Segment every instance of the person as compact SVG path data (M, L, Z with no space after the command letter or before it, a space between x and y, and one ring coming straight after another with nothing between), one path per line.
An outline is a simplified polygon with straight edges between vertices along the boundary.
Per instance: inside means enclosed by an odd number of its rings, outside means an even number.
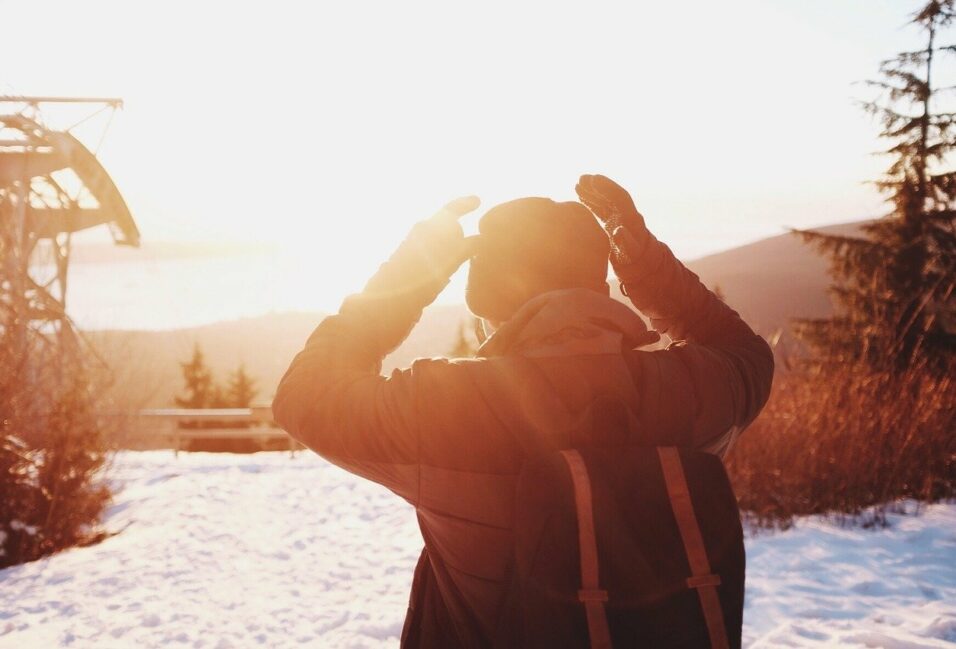
M584 175L575 187L581 202L557 202L544 198L522 198L493 207L480 219L478 237L465 237L457 219L479 206L476 197L457 199L417 226L361 292L345 299L338 314L323 319L294 360L277 389L273 405L274 418L289 434L331 462L355 474L385 486L414 506L425 545L414 575L402 647L496 646L513 568L514 483L525 458L546 450L574 448L584 437L602 436L607 444L688 447L723 456L767 402L775 364L769 346L650 233L626 190L604 176ZM422 358L384 378L380 363L406 336L458 267L470 258L465 302L489 333L474 359ZM652 322L653 330L630 307L610 297L607 278L608 257L626 296ZM663 334L674 341L665 348L645 349Z

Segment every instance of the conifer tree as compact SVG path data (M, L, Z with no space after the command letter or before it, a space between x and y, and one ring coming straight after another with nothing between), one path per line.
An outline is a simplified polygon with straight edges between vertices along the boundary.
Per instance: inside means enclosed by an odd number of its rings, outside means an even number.
M200 346L196 342L192 357L188 362L180 363L185 384L185 394L175 397L175 404L183 408L206 408L212 406L214 401L218 400L216 396L216 387L213 383L212 374L206 365L205 358Z
M937 87L939 59L956 54L956 45L938 45L939 32L954 20L954 0L931 0L912 16L911 23L925 35L925 48L902 53L880 64L880 79L866 83L878 91L879 98L862 104L865 110L878 118L882 125L881 137L890 144L885 152L892 161L884 175L875 183L893 209L887 216L863 226L863 237L829 235L809 230L796 233L829 256L835 284L831 288L837 304L836 315L829 319L799 321L796 332L820 354L838 362L862 361L877 369L904 369L922 361L943 368L956 350L956 332L954 314L954 282L956 275L956 173L946 167L956 144L956 113L944 110L952 101L954 87Z
M225 392L224 399L228 407L239 408L249 408L258 393L256 383L247 372L244 363L241 363L235 372L231 373Z
M215 409L231 407L227 393L219 383L213 382L211 386L208 399L205 407Z
M453 345L449 350L448 355L452 358L469 358L474 357L478 346L475 340L467 334L469 326L473 330L480 326L479 320L472 316L470 319L460 323L458 330L456 339Z
M722 288L719 284L715 284L711 290L717 298L723 302L726 302L726 296Z

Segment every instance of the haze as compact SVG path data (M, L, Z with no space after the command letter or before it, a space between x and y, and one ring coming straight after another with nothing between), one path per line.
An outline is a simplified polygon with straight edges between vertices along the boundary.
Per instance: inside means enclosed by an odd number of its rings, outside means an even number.
M100 152L148 241L253 241L278 246L287 260L303 259L295 290L315 291L322 306L359 287L413 224L454 196L477 193L486 207L517 196L538 194L571 201L575 179L582 172L604 172L630 188L653 230L685 259L798 227L861 219L883 213L881 198L864 181L880 173L878 127L852 103L865 91L852 83L875 76L879 61L912 44L913 32L903 27L902 11L917 4L868 0L772 1L587 4L571 7L556 3L301 3L0 1L5 27L0 59L6 62L2 93L123 96L127 104L112 123ZM93 119L86 141L93 146L105 123ZM50 111L50 119L69 123L74 116Z

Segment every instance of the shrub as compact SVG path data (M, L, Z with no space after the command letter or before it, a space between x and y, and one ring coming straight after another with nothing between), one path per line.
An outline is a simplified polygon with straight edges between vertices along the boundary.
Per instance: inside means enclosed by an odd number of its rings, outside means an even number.
M942 374L918 363L903 373L873 372L860 365L823 364L804 367L777 377L768 405L729 456L727 464L741 506L759 525L788 526L794 515L833 513L857 519L865 510L864 524L882 524L888 504L902 497L931 502L956 496L956 367Z
M104 535L95 528L110 497L109 489L101 479L101 470L106 459L106 451L101 428L95 416L89 382L81 368L60 366L59 371L36 374L28 389L24 381L10 381L0 393L0 405L4 413L0 428L0 567L33 560L71 546L93 542Z

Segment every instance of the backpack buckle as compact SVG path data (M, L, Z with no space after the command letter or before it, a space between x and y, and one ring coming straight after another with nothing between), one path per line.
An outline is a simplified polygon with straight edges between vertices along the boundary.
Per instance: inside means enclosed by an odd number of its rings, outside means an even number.
M608 601L608 594L606 590L597 589L597 590L582 589L578 591L578 601L585 602L593 601L604 602Z

